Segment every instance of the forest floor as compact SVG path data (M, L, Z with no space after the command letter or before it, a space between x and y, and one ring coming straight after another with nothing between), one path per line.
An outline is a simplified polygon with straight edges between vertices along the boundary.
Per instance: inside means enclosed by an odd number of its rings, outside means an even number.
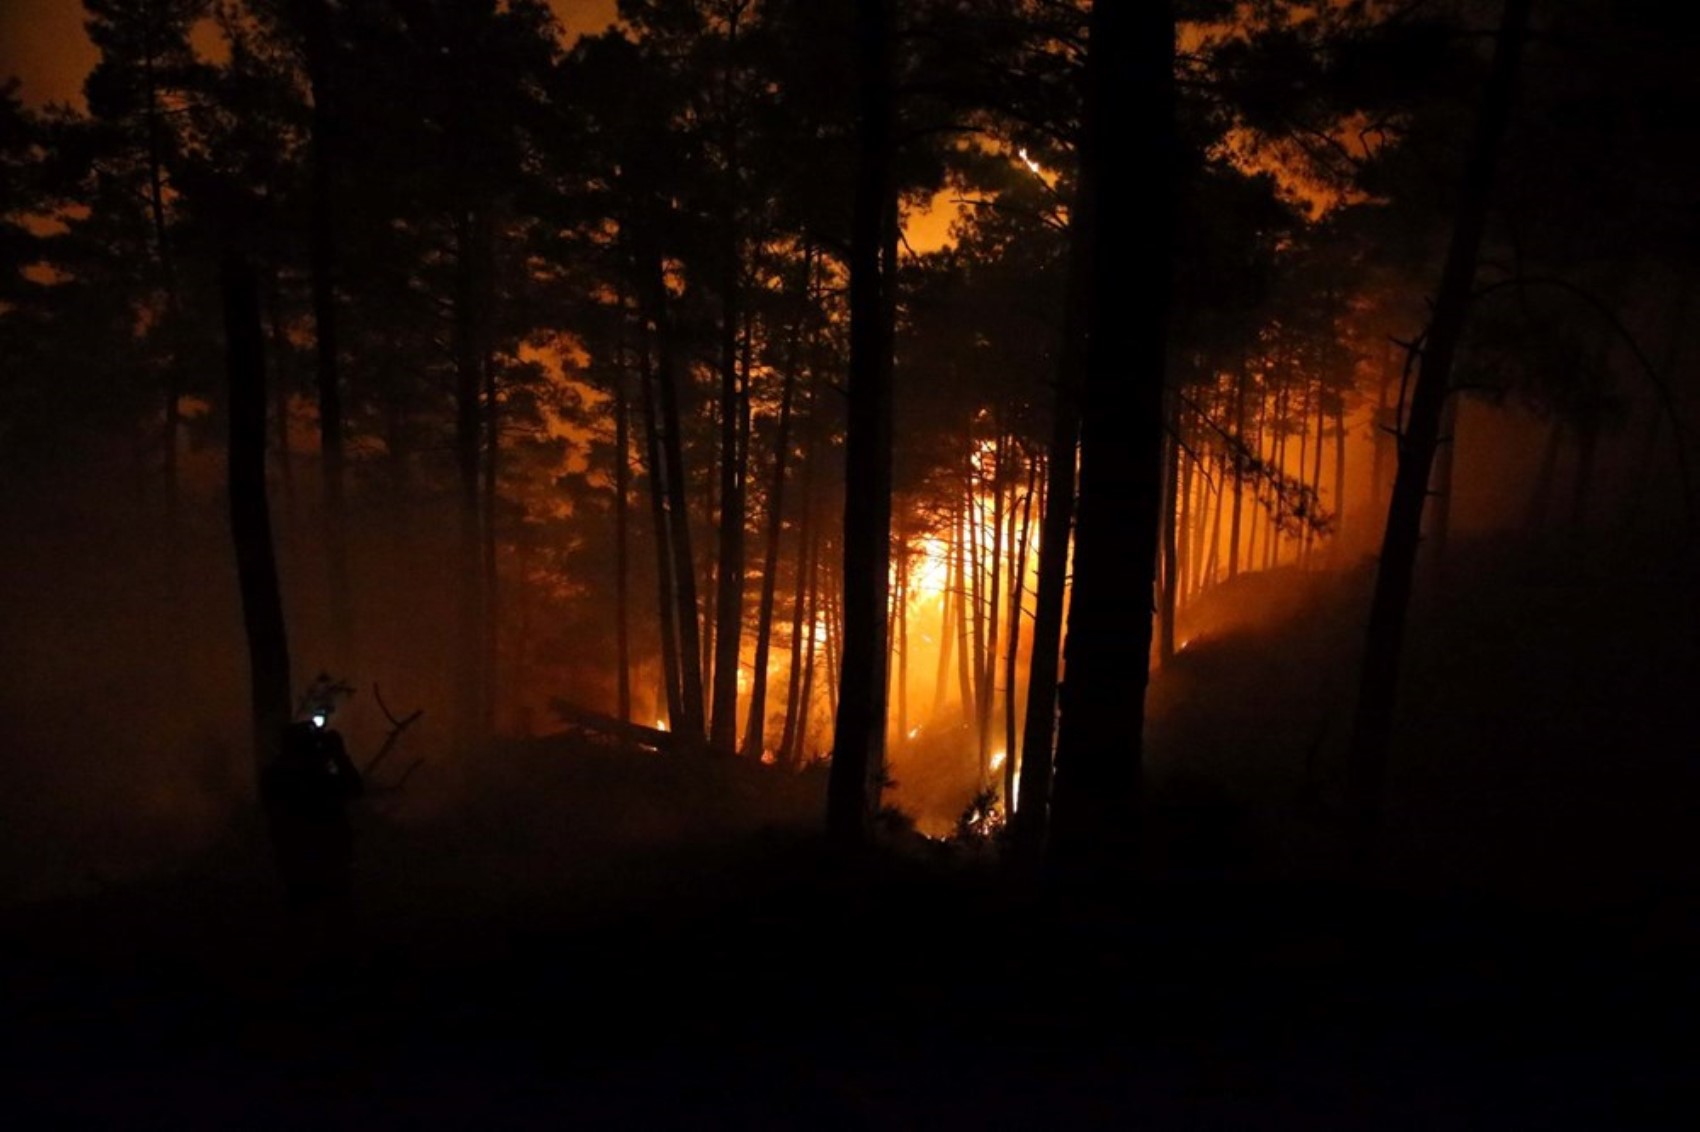
M284 917L251 830L191 866L85 897L0 909L0 1116L68 1126L279 1127L792 1127L1054 1126L1385 1128L1692 1127L1700 1102L1694 1066L1700 855L1694 851L1693 593L1650 567L1627 580L1614 564L1573 561L1558 572L1483 548L1454 582L1448 604L1418 610L1383 877L1369 890L1338 875L1337 766L1364 575L1245 578L1193 612L1186 650L1153 685L1150 819L1143 874L1088 894L1035 886L981 849L904 836L853 862L829 855L817 839L823 781L723 760L621 754L567 736L499 747L427 821L369 815L361 831L356 908L344 922L307 924ZM1253 605L1267 612L1253 628L1232 613Z

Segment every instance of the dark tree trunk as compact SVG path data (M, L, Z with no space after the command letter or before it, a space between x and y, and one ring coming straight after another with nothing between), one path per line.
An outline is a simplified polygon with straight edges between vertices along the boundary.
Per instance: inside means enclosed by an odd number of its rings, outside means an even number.
M757 634L748 718L741 751L747 758L759 758L764 750L768 659L784 517L786 470L790 454L792 409L799 361L799 338L801 330L800 320L792 329L788 361L783 379L780 410L775 439L774 471L769 494L769 515L758 609ZM812 269L811 259L806 254L804 272L806 293Z
M1247 534L1244 570L1255 571L1259 561L1257 554L1259 545L1258 534L1262 525L1261 517L1256 510L1258 502L1254 487L1252 499L1253 509L1246 522ZM1263 455L1264 436L1268 406L1266 394L1260 387L1255 414L1255 432L1250 451L1261 460Z
M969 504L965 502L957 513L953 555L956 575L957 624L956 629L958 690L961 716L964 726L971 726L973 721L973 680L971 668L971 647L970 622L974 612L973 606L978 596L978 585L970 583L967 574L974 567L967 553L966 540L970 537Z
M895 262L890 262L886 231L893 202L894 95L891 71L891 0L856 0L854 32L858 82L857 152L850 254L850 356L844 531L844 651L827 810L829 835L842 846L861 844L879 800L884 755L886 642L884 638L891 515L891 469L892 289L896 284Z
M738 242L734 233L727 250L728 264L723 285L721 348L719 510L711 707L711 744L721 750L732 750L737 742L738 679L743 615L746 471L742 441L748 419L747 372L739 373Z
M284 729L291 717L290 664L266 489L266 399L263 346L257 285L251 268L240 255L230 254L223 265L223 293L229 412L228 463L229 512L248 650L253 734L257 767L264 767L277 757Z
M1426 531L1422 534L1428 561L1438 576L1444 569L1450 535L1455 447L1453 437L1457 427L1458 397L1448 397L1443 408L1436 442L1429 494L1433 502L1427 514Z
M664 463L663 444L660 434L649 348L646 343L639 350L641 402L645 428L645 470L648 477L652 532L656 556L656 575L658 590L658 615L662 660L662 687L669 726L675 728L683 717L680 655L676 619L678 608L673 574L675 561L672 551L666 498L668 473Z
M1273 450L1274 467L1278 475L1286 476L1287 424L1287 410L1289 399L1289 392L1284 384L1277 396L1274 413L1275 435ZM1270 510L1268 541L1266 547L1266 569L1272 569L1280 565L1282 530L1282 521L1285 516L1283 497L1278 493Z
M1053 761L1057 692L1071 533L1075 508L1075 479L1081 391L1087 355L1086 297L1091 285L1093 226L1090 210L1095 201L1081 193L1071 209L1064 320L1047 458L1045 503L1041 523L1033 637L1031 649L1019 795L1026 803L1017 811L1013 831L1020 853L1031 862L1041 854L1048 827Z
M826 607L825 639L829 716L833 723L835 733L838 711L842 648L842 606L837 573L829 565L824 583Z
M1326 427L1324 390L1319 386L1317 392L1316 419L1316 432L1311 481L1311 497L1320 505L1323 461ZM1314 551L1317 534L1315 522L1307 525L1305 535L1305 555L1307 563Z
M1151 635L1162 473L1163 407L1172 265L1172 238L1177 158L1174 113L1175 22L1169 0L1136 5L1095 2L1091 15L1079 187L1096 219L1087 314L1090 333L1084 388L1074 592L1066 642L1067 681L1060 722L1049 855L1064 870L1107 860L1134 844ZM1139 139L1148 161L1131 162L1118 155L1128 137ZM1142 300L1128 310L1118 301L1130 284ZM1142 208L1124 207L1137 196Z
M679 715L671 721L675 731L698 743L706 739L703 696L702 647L696 591L695 563L691 548L689 482L682 455L676 364L666 304L667 296L661 260L658 255L649 258L651 314L656 330L659 404L666 491L666 514L672 558L673 592L675 599L675 620L679 641L680 685Z
M961 603L955 592L958 584L955 574L956 556L953 543L947 544L945 568L945 584L940 603L940 620L939 653L935 677L931 708L931 717L936 720L940 717L947 695L954 640L953 610Z
M1226 576L1230 582L1238 576L1241 554L1242 521L1245 467L1242 450L1232 453L1233 468L1230 536ZM1247 361L1242 351L1236 381L1234 442L1243 449L1247 445L1246 430Z
M614 404L615 425L614 464L615 585L616 689L616 715L623 722L632 722L630 639L629 546L630 443L627 374L623 366L617 374Z
M796 725L790 759L792 765L800 765L806 752L814 690L820 621L819 596L819 570L821 557L820 536L817 530L812 538L809 559L807 630L808 638L803 668L802 682L795 709Z
M1176 619L1189 598L1194 556L1193 531L1196 524L1193 515L1194 480L1195 462L1185 448L1177 431L1170 441L1175 450L1179 468L1179 479L1177 513L1173 525L1177 550L1177 562L1174 589L1176 596Z
M1310 453L1309 392L1308 387L1302 390L1296 412L1299 443L1298 464L1295 479L1302 488L1307 482L1307 464ZM1294 535L1295 565L1302 567L1306 554L1310 526L1303 514L1299 514L1300 523Z
M1335 523L1333 538L1337 560L1344 564L1339 552L1344 546L1343 537L1345 529L1344 518L1346 510L1346 455L1347 433L1345 418L1344 395L1335 400L1335 444L1334 497Z
M1478 256L1486 225L1496 162L1510 119L1517 73L1533 0L1506 0L1493 61L1462 183L1456 220L1399 448L1399 458L1366 635L1363 670L1351 742L1348 785L1353 814L1354 855L1360 866L1367 866L1379 823L1383 782L1393 727L1403 638L1416 561L1423 510L1455 354L1467 320Z
M892 630L895 634L896 671L891 682L895 684L897 734L900 738L908 734L908 617L910 550L907 541L900 541L896 570L897 588L891 604Z
M703 683L708 695L712 697L716 615L718 611L715 599L718 555L719 475L719 452L722 447L718 433L722 416L718 395L713 406L713 422L716 433L707 459L708 473L703 479L707 498L700 514L704 517L702 538L692 545L706 548L706 552L694 554L699 590L705 597L701 609L700 661ZM684 372L689 383L690 368L687 363ZM705 715L705 728L710 725Z
M992 723L1000 628L1003 612L1001 598L1004 550L1004 523L1007 478L1005 465L1009 448L1007 437L1002 427L1001 409L996 415L999 432L994 451L993 503L989 598L985 605L986 641L982 665L978 673L977 723L982 773L987 774L993 734Z
M781 742L779 758L783 765L797 765L807 722L807 695L812 689L805 666L813 664L816 629L815 622L819 543L816 482L823 430L823 410L811 386L805 427L802 484L802 519L799 527L796 560L796 583L792 614L791 657L784 733ZM808 656L804 657L802 640L805 627L808 635ZM819 327L817 323L815 358L819 358ZM811 376L818 376L818 365L811 369Z
M1215 584L1219 576L1222 522L1225 499L1225 468L1218 466L1218 475L1213 485L1207 485L1207 524L1208 550L1200 580L1199 591Z
M287 356L288 339L281 312L281 300L278 273L275 268L268 275L265 290L266 321L272 354L272 374L269 388L271 403L271 425L280 479L285 501L285 527L287 531L294 498L293 462L289 429L290 422L289 383L283 362Z
M332 14L326 0L294 0L295 16L303 34L303 56L311 95L308 254L314 326L321 471L325 529L325 549L336 662L344 667L353 663L354 617L348 549L343 408L338 338L336 197L339 183L338 121L334 90Z
M804 639L807 632L811 648L814 629L812 622L806 623L805 610L813 606L814 558L816 554L813 509L812 472L814 458L812 448L804 461L803 514L799 529L795 564L796 580L792 606L790 658L786 694L786 709L783 730L777 756L781 765L792 766L797 764L799 725L806 717L806 709L802 702L805 656Z
M1032 503L1037 484L1037 465L1030 462L1026 487L1021 504L1021 516L1009 593L1009 627L1004 679L1005 754L1003 792L1006 815L1014 815L1017 796L1016 786L1019 758L1016 679L1017 674L1025 575L1031 529Z
M968 609L971 619L972 666L970 680L971 691L964 702L964 712L974 730L983 772L986 749L980 709L986 666L986 607L983 535L985 524L982 473L975 470L971 461L966 469L965 529L967 536L969 583L967 590L969 600ZM973 430L970 425L970 453L974 450Z
M1389 400L1396 361L1396 346L1390 339L1387 346L1378 394L1377 411L1373 425L1372 476L1370 507L1372 511L1381 506L1384 498L1384 467L1386 450L1394 440L1388 430L1394 423L1390 418L1395 409Z
M500 461L500 417L495 359L486 351L481 361L483 371L485 472L483 486L483 576L484 586L482 620L483 638L482 693L483 729L486 734L495 734L499 715L500 682L498 668L501 641L500 594L498 567L498 517Z
M1164 443L1164 467L1161 512L1159 641L1158 645L1159 663L1166 665L1172 661L1176 650L1176 621L1178 612L1179 570L1180 556L1178 546L1180 481L1179 398L1172 398L1169 410L1169 424Z

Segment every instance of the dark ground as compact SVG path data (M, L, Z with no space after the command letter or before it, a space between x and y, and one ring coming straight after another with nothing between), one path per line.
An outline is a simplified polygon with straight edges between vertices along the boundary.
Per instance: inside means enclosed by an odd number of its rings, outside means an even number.
M737 764L621 755L561 737L497 750L450 815L410 824L367 815L353 917L327 930L286 920L249 835L187 868L83 899L15 906L0 913L1 1109L12 1126L235 1127L715 1127L1602 1128L1695 1126L1697 977L1691 685L1695 642L1688 590L1652 568L1633 577L1581 561L1557 573L1486 554L1413 642L1408 721L1394 769L1387 866L1373 893L1349 887L1336 876L1334 788L1356 601L1291 586L1282 619L1254 631L1200 610L1190 646L1155 689L1148 871L1084 898L1001 872L985 852L906 837L855 863L831 859L813 837L821 782Z

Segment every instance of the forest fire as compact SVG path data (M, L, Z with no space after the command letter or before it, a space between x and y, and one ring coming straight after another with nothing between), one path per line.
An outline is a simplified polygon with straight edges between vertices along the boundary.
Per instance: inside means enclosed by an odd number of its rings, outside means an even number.
M18 0L0 7L0 476L0 640L12 648L0 695L0 1081L18 1126L458 1125L1021 1126L1622 1125L1644 1111L1681 1128L1700 916L1691 678L1700 668L1700 499L1691 480L1700 425L1700 156L1700 36L1673 6L1589 0L1183 4L1163 0Z

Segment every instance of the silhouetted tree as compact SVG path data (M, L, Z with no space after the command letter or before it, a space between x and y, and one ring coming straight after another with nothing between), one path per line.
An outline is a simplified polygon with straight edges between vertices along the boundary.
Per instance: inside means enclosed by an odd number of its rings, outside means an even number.
M1365 641L1362 677L1354 716L1349 773L1355 851L1361 864L1371 851L1379 819L1383 779L1393 727L1401 652L1423 514L1444 406L1451 393L1452 370L1471 304L1479 250L1488 219L1495 168L1501 144L1510 122L1517 74L1530 19L1531 0L1506 0L1488 81L1462 179L1455 223L1399 442L1399 457Z
M1151 610L1161 498L1161 451L1172 268L1170 246L1177 160L1174 115L1175 23L1170 4L1094 4L1090 25L1078 192L1086 199L1095 227L1087 300L1088 347L1083 392L1080 481L1072 598L1065 649L1067 672L1061 708L1049 847L1051 859L1064 869L1098 862L1133 838L1152 627ZM1135 167L1115 153L1126 135L1140 138L1150 159L1141 171L1143 209L1129 209ZM1129 270L1139 272L1140 305L1111 319L1111 306L1128 285Z

